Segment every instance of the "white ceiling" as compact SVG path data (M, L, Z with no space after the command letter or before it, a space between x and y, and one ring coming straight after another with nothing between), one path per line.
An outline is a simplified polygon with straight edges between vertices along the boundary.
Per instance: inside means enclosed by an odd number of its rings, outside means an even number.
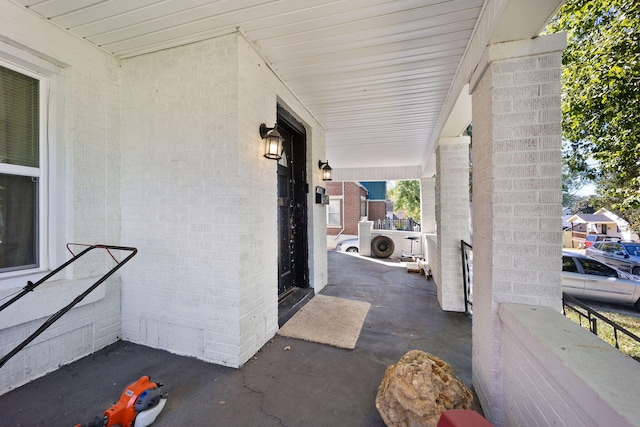
M327 155L333 168L402 167L420 165L456 72L483 8L483 0L125 0L12 0L121 59L212 37L241 29L282 79L327 129Z

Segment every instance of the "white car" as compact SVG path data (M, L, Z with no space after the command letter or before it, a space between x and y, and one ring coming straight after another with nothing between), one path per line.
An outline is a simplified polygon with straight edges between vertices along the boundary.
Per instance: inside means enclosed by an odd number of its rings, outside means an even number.
M350 239L345 239L338 243L336 247L336 251L356 253L360 252L359 251L359 239L357 238L348 238Z
M568 252L563 252L562 283L563 292L574 297L613 303L634 305L636 309L640 311L640 277L609 267L601 262L576 253Z

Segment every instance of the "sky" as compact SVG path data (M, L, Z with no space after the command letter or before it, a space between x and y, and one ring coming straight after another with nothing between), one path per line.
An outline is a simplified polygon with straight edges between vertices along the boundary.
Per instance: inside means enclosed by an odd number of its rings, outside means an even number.
M590 184L583 186L581 189L576 192L576 195L582 197L593 195L596 193L596 188L594 184Z

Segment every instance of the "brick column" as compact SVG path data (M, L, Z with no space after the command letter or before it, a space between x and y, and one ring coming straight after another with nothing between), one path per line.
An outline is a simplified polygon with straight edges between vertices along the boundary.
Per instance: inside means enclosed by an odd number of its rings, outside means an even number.
M438 299L443 310L465 312L464 289L461 262L460 239L469 242L469 223L470 217L469 194L469 146L470 138L466 136L449 138L440 138L436 150L436 174L437 178L436 195L436 203L438 263L439 277L435 277L438 293Z
M436 212L436 180L434 176L429 178L421 178L420 183L421 215L421 230L423 234L421 237L421 247L423 256L429 265L435 282L437 283L436 277L439 278L435 273L437 273L436 264L438 264L437 251L433 249L434 245L429 245L429 238L425 238L425 234L435 234L437 229ZM432 247L430 252L429 246Z
M359 255L364 256L371 256L371 245L373 225L373 221L360 221L358 224L359 248Z
M561 108L561 55L566 43L563 33L534 39L499 44L488 47L471 80L473 127L473 316L473 378L474 386L489 420L497 426L503 425L503 412L502 379L502 329L497 312L499 303L509 302L561 308Z
M421 214L421 231L424 233L436 233L436 207L435 178L431 177L432 178L423 178L420 180Z

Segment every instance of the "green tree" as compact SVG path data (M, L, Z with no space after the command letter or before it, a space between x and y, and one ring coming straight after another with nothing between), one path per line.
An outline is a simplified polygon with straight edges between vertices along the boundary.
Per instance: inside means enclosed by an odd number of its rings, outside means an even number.
M567 0L548 27L547 32L567 32L568 44L563 56L562 80L563 84L562 110L563 116L563 135L566 145L564 160L570 170L582 174L596 183L599 195L624 217L632 216L634 211L640 208L640 133L637 128L640 121L640 3L636 0ZM589 166L592 160L596 161L597 167Z
M567 207L571 207L575 201L581 198L577 194L584 186L590 183L590 180L585 177L583 173L570 169L565 162L562 169L562 178L563 206Z
M402 181L397 181L396 186L388 191L388 196L394 203L395 210L405 210L408 216L419 222L421 217L420 206L420 182L417 180L404 180Z
M576 198L571 206L572 213L577 214L592 214L596 212L600 207L600 202L598 198L594 196L587 196L589 197Z

